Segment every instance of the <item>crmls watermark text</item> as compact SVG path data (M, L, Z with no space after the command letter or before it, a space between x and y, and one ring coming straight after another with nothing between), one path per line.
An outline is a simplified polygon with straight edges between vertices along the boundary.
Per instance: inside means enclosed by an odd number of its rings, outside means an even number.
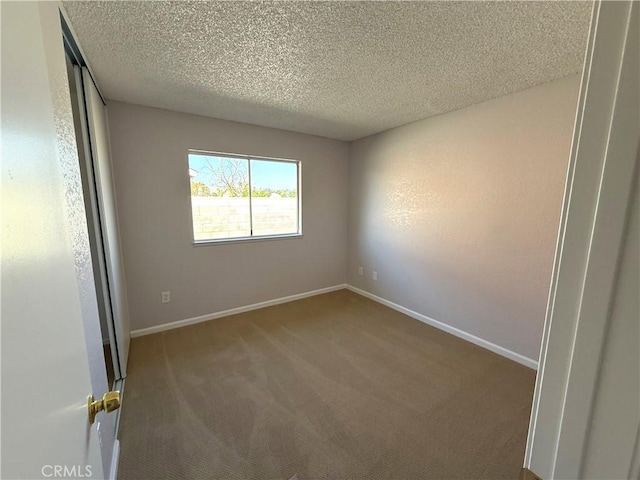
M92 466L90 465L49 465L44 465L41 470L43 477L48 478L88 478L92 477Z

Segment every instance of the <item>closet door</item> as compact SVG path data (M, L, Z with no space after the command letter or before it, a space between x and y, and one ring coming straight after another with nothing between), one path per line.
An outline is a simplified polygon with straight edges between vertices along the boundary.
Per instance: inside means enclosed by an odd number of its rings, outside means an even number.
M107 283L107 290L109 297L116 340L117 354L121 378L126 377L126 368L128 356L130 339L130 330L125 279L120 242L115 192L113 182L106 108L98 91L87 69L82 67L82 81L86 106L88 129L98 205L98 209L101 231L101 237L104 249L104 265Z

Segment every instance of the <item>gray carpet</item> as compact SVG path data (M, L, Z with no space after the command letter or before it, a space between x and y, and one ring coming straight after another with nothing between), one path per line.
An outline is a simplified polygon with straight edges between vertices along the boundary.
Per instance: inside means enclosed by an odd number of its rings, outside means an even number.
M121 449L119 479L133 479L300 479L517 479L522 464L536 372L394 311L348 291L344 290L132 340L120 429Z

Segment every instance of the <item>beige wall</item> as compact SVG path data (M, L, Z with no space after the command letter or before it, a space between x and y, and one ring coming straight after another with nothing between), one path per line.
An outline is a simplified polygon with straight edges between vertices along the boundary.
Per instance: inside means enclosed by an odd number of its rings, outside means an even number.
M517 353L537 361L552 264L579 83L575 75L548 84L395 129L348 144L322 138L116 102L108 103L116 189L133 330L144 328L339 284L350 284ZM193 247L186 152L188 148L298 159L303 161L303 238ZM171 290L173 302L162 305L159 292ZM356 274L359 264L365 268L363 277ZM377 282L371 279L374 268L379 273Z
M132 329L140 329L344 283L346 275L348 144L340 141L117 102L109 102L108 108L114 172ZM200 246L192 246L189 176L187 167L187 149L194 149L302 160L303 238ZM161 304L161 291L171 291L172 303Z
M580 78L572 76L554 82L398 128L354 142L351 146L350 177L348 282L357 287L537 361L540 345ZM372 270L378 270L378 281L372 281ZM364 276L358 276L358 265L364 266Z

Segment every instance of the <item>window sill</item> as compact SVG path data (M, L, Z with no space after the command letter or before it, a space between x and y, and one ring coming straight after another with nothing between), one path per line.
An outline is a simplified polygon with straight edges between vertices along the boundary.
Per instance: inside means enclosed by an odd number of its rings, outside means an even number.
M245 237L223 239L201 240L193 241L193 246L198 247L214 245L223 245L247 243L279 240L296 239L302 238L303 234L297 234L276 235Z

